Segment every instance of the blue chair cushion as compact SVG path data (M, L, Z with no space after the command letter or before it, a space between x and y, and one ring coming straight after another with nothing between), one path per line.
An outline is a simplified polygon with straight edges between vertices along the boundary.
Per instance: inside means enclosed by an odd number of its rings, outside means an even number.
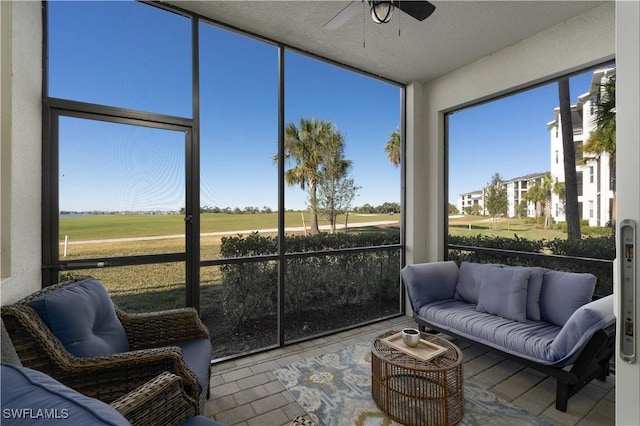
M209 385L209 374L211 366L211 342L207 339L197 339L174 344L181 348L185 362L191 371L197 376L199 388L201 394Z
M184 421L180 426L224 426L224 425L211 419L207 418L203 416L194 416Z
M104 286L97 279L85 279L48 293L37 299L29 302L30 306L35 309L42 320L70 353L78 357L90 357L110 355L129 351L129 345L125 330L117 317L111 300Z
M13 365L1 364L2 424L12 425L55 424L92 425L127 425L131 424L116 409L101 401L81 394L41 372L23 367Z

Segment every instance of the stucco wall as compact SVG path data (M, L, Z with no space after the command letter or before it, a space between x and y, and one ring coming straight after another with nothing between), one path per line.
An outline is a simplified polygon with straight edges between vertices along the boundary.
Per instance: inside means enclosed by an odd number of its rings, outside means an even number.
M10 214L2 217L2 259L9 264L3 264L0 288L1 304L10 303L40 288L41 284L41 148L42 42L42 15L40 2L2 2L2 26L8 25L11 29L8 39L3 30L2 37L2 133L2 187L1 200L3 212ZM10 60L5 57L8 48Z
M564 74L575 71L613 59L615 55L615 3L607 3L590 10L569 20L430 82L411 84L410 89L420 93L414 94L413 99L424 102L420 105L407 105L408 122L415 126L416 139L411 139L412 131L407 129L407 200L415 200L407 204L407 263L441 260L444 256L445 218L446 211L442 206L447 204L444 191L445 171L445 138L444 113L452 110L549 80Z

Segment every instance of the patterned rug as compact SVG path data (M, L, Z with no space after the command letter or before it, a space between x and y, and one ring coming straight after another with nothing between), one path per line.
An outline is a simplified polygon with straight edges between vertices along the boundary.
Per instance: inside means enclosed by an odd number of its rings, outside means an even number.
M362 343L355 346L344 348L339 351L292 364L286 367L273 371L275 375L308 414L313 421L322 426L391 426L397 423L385 417L377 407L371 396L371 387L370 344ZM484 390L466 380L464 387L465 395L464 417L459 425L490 425L494 426L531 425L549 425L535 416L506 402L490 392Z

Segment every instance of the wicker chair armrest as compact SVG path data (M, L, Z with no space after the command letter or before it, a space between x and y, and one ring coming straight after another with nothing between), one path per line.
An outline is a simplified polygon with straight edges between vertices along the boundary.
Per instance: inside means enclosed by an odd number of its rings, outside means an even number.
M179 342L198 339L210 339L209 330L200 319L197 312L194 308L184 308L158 312L134 314L126 313L115 306L117 315L125 329L131 349L143 349L169 345Z
M164 372L153 379L118 399L110 404L126 417L133 426L147 426L163 425L168 426L179 425L187 419L198 414L198 403L184 393L181 378L168 372Z
M182 350L177 347L163 347L125 352L101 357L85 358L69 357L59 367L69 374L67 380L79 381L77 385L89 388L84 393L109 402L116 398L121 396L156 376L161 372L168 371L180 377L183 381L186 393L193 399L199 400L199 388L196 375L189 369L183 357Z

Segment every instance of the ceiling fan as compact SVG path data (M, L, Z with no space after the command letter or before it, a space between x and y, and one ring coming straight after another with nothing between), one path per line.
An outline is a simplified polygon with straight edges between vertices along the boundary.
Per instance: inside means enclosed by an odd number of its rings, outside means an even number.
M416 1L404 1L400 0L384 1L362 0L355 0L350 3L341 11L324 25L324 28L330 30L339 28L355 15L366 1L370 7L372 19L377 23L384 23L389 22L394 9L397 8L421 22L428 17L434 12L435 8L433 4L426 0Z

